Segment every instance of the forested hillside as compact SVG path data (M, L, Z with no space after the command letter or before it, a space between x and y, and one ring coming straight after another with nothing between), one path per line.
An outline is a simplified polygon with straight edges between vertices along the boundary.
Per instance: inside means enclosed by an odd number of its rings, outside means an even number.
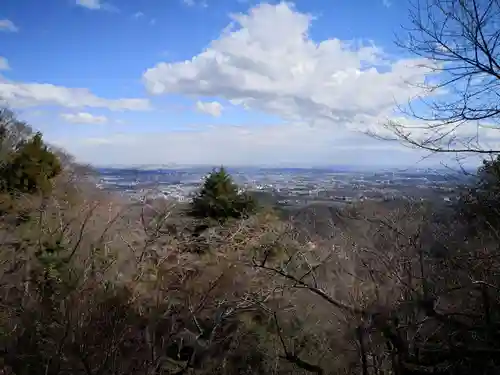
M496 210L491 204L498 183L495 160L482 168L476 189L470 190L453 210L439 213L425 205L408 202L390 206L360 203L341 210L324 207L308 208L286 217L240 192L224 169L214 170L191 204L180 206L164 201L146 201L140 205L98 190L87 179L89 169L78 166L60 152L45 145L41 134L34 134L8 110L1 111L2 134L1 193L1 317L0 353L4 374L99 374L164 373L280 374L284 373L363 374L492 373L498 369L499 329L497 234L493 220Z
M232 17L231 25L200 54L179 63L162 62L142 75L153 94L180 94L205 100L218 95L229 103L269 113L284 121L305 148L296 151L300 158L329 142L324 123L339 131L340 124L388 142L394 141L433 155L456 155L460 172L462 157L473 155L483 161L469 186L461 186L459 199L446 205L405 199L390 202L359 202L336 208L318 204L284 212L262 196L243 191L224 167L214 169L189 201L182 204L167 200L145 199L139 203L96 187L92 167L78 164L70 154L49 144L13 111L0 109L0 375L195 375L214 374L451 375L491 375L500 373L500 146L497 127L500 123L500 2L496 0L419 0L412 2L407 25L397 44L417 60L393 55L376 47L331 38L317 44L308 35L313 14L297 13L282 1L276 8L269 4ZM21 109L40 104L77 108L152 110L149 99L105 99L84 88L65 87L48 84L10 82L1 75L0 87ZM281 128L270 133L279 143L248 136L252 127L225 126L214 139L187 129L202 140L210 139L230 153L247 152L245 143L230 144L225 132L258 142L257 152L285 142ZM345 130L336 146L357 156L368 150ZM61 117L96 124L107 123L106 116L60 112ZM196 110L218 116L225 110L221 103L196 101ZM388 98L399 92L412 103L395 113ZM78 6L120 14L107 3L78 1ZM0 20L1 31L18 32L19 28L8 19ZM423 78L413 87L395 80L398 76ZM157 139L150 126L150 143L156 147L177 146ZM130 139L143 134L131 131L128 137L119 138L128 155ZM192 147L183 134L171 133L182 145ZM404 154L393 147L385 156L388 160ZM116 62L98 60L99 65L118 68ZM0 70L9 70L7 59L0 57ZM23 25L32 36L33 17ZM412 70L403 64L409 61L418 62ZM251 18L264 9L266 18ZM372 128L372 119L387 121ZM147 17L140 11L130 21ZM332 70L329 57L341 68ZM42 30L43 37L59 33ZM392 2L383 2L388 14ZM269 155L279 155L280 149L272 149ZM128 90L125 84L113 90Z

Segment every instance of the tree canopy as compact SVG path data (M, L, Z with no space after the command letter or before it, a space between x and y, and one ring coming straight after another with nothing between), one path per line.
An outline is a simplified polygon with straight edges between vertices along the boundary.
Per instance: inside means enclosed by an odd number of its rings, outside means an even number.
M492 229L497 228L500 223L500 155L496 159L484 160L482 166L478 168L476 179L474 184L463 197L462 202L462 211L469 223L475 227Z
M192 216L199 218L208 218L216 220L220 222L232 218L240 218L254 211L256 207L255 201L248 194L241 192L238 186L234 182L232 178L222 166L218 169L215 169L206 177L202 186L192 200L190 212Z
M52 185L51 180L59 174L62 170L61 163L57 155L52 152L43 141L41 133L37 133L32 136L31 129L22 122L16 119L12 112L5 110L0 110L0 150L1 154L0 163L0 190L3 192L13 193L17 192L26 193L35 193L40 192L45 193L50 191Z

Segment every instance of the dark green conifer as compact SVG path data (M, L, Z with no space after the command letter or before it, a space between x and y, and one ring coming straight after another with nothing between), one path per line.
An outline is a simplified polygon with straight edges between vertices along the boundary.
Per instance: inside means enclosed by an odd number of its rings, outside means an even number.
M198 192L193 198L191 205L191 215L198 218L208 218L223 222L230 218L239 218L247 215L253 212L256 207L255 201L247 194L239 191L238 187L230 176L223 167L212 171L206 178L202 186Z
M19 122L9 111L3 110L0 113L0 152L1 156L0 169L0 191L10 193L48 193L52 186L51 180L61 172L62 168L59 158L52 152L48 148L43 142L41 133L37 133L33 136L29 135L29 131L22 127L23 123Z

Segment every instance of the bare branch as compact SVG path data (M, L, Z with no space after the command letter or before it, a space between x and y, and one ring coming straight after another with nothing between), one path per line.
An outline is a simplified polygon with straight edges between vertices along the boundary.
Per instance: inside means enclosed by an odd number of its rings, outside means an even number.
M426 150L433 153L440 152L490 154L500 152L499 148L490 149L481 145L479 132L474 136L465 135L471 133L466 128L475 127L479 130L485 124L499 131L500 121L500 3L496 0L414 0L410 12L410 26L405 28L406 33L398 38L397 45L424 60L423 65L430 70L434 82L429 81L418 89L425 89L425 93L409 103L407 108L400 108L406 115L424 123L419 128L395 122L389 122L385 127L393 135L383 138L402 141L406 145Z

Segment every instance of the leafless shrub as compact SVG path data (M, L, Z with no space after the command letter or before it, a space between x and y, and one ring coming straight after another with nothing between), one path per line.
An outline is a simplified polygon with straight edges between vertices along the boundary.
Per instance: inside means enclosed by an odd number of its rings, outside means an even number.
M498 311L497 240L493 234L482 233L469 238L466 229L468 223L462 222L452 215L444 219L435 215L435 208L421 204L403 203L399 206L388 209L382 205L361 204L343 212L342 228L332 226L333 237L330 246L299 248L277 262L264 257L254 259L255 266L280 277L288 282L284 286L287 306L304 326L312 316L319 328L329 334L329 338L316 336L316 343L327 353L327 358L312 355L301 347L293 345L301 336L290 327L280 329L284 356L297 367L318 373L357 373L368 374L391 373L397 374L464 373L482 374L495 372L498 366L495 356L498 345ZM282 327L290 317L277 313L275 326Z
M265 348L272 348L272 342L263 331L255 333L255 322L264 319L262 306L274 295L276 287L270 279L247 265L250 257L268 242L272 242L283 230L278 221L265 214L215 229L218 241L211 251L201 255L184 251L180 244L185 239L172 229L172 207L140 206L122 201L111 195L86 187L86 191L60 183L51 197L22 196L14 198L4 196L0 222L2 270L0 280L2 328L0 347L4 365L15 374L44 372L48 374L175 373L195 372L200 373L262 373L274 358Z

